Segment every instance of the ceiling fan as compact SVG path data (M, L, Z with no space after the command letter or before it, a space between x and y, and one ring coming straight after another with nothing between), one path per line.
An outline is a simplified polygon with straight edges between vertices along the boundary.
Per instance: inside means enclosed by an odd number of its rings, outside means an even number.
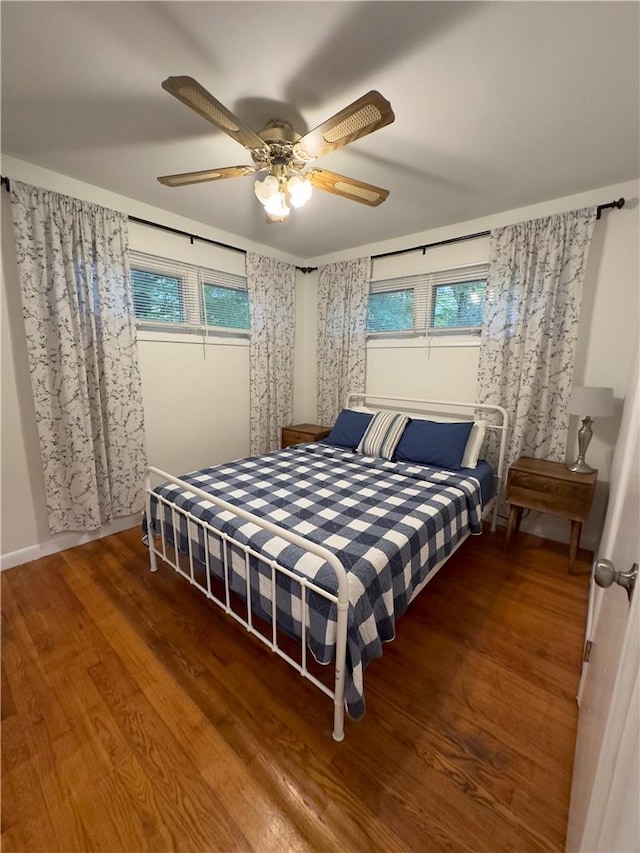
M266 172L264 180L255 180L255 194L264 207L268 222L282 222L289 214L291 206L300 207L309 199L313 187L371 206L378 206L388 197L388 190L325 170L316 168L305 169L318 158L392 123L395 118L390 103L376 91L369 92L302 137L295 132L289 122L279 119L271 119L262 131L256 133L247 127L194 79L188 76L173 76L164 80L161 87L232 137L249 151L255 166L241 165L158 177L158 182L170 187L175 187Z

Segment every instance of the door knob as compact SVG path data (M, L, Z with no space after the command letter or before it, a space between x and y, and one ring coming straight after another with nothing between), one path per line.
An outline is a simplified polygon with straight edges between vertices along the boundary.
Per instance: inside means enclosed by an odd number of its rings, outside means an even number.
M613 563L607 559L601 558L596 561L594 565L594 577L596 584L603 588L607 588L615 582L626 590L630 601L638 571L638 564L634 563L630 570L626 572L617 571Z

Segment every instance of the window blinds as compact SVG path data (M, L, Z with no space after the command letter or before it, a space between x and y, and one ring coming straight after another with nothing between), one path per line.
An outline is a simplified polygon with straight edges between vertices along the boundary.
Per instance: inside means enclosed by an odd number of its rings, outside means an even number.
M249 330L248 296L244 277L131 250L129 255L135 315L139 324L202 333L217 330Z
M488 266L486 263L409 276L372 281L370 285L370 292L367 331L374 334L396 334L403 331L417 333L459 332L466 329L476 329L481 325Z

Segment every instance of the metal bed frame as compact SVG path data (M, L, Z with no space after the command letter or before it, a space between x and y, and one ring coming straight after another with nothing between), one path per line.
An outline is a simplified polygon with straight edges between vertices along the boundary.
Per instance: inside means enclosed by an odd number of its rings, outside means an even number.
M188 568L182 566L177 545L178 536L174 536L174 544L167 541L163 513L158 513L160 529L152 534L148 524L148 542L151 572L156 572L159 557L266 645L324 693L332 699L334 704L333 737L337 742L344 739L344 703L348 605L348 582L346 569L332 552L294 533L205 492L155 467L148 466L145 475L145 487L147 519L152 519L151 498L170 509L173 531L179 530L178 517L186 519L188 550ZM276 559L270 559L152 491L152 478L171 483L220 508L322 559L333 569L337 583L337 595L322 589L310 579L279 564ZM375 404L375 408L399 410L424 416L438 414L440 420L452 420L450 409L465 410L472 415L479 411L498 418L498 424L487 423L487 430L496 430L500 437L499 458L495 478L494 495L483 510L483 519L492 511L491 531L495 531L499 498L501 494L508 422L507 412L501 407L487 404L383 396L355 392L348 395L346 403L348 408L356 401ZM306 644L308 590L337 606L337 620L333 691L309 671ZM276 577L280 573L301 585L301 611L300 663L279 645L276 615ZM250 556L269 567L271 582L271 637L267 636L255 627L252 609L249 564ZM230 545L243 552L246 586L246 617L234 610L229 581ZM213 589L210 565L210 539L218 540L222 556L224 593L219 594ZM192 544L192 531L202 530L205 556L204 583L200 581L195 568ZM434 576L450 555L432 569L419 588L414 591L413 598ZM465 541L466 537L457 544L452 553Z

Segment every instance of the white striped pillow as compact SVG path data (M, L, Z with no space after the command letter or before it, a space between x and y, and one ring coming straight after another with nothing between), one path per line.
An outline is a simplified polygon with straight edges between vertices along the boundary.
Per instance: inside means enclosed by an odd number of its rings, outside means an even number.
M375 414L369 424L357 448L357 452L370 457L379 457L391 460L406 426L410 419L408 416L392 412L380 411Z

